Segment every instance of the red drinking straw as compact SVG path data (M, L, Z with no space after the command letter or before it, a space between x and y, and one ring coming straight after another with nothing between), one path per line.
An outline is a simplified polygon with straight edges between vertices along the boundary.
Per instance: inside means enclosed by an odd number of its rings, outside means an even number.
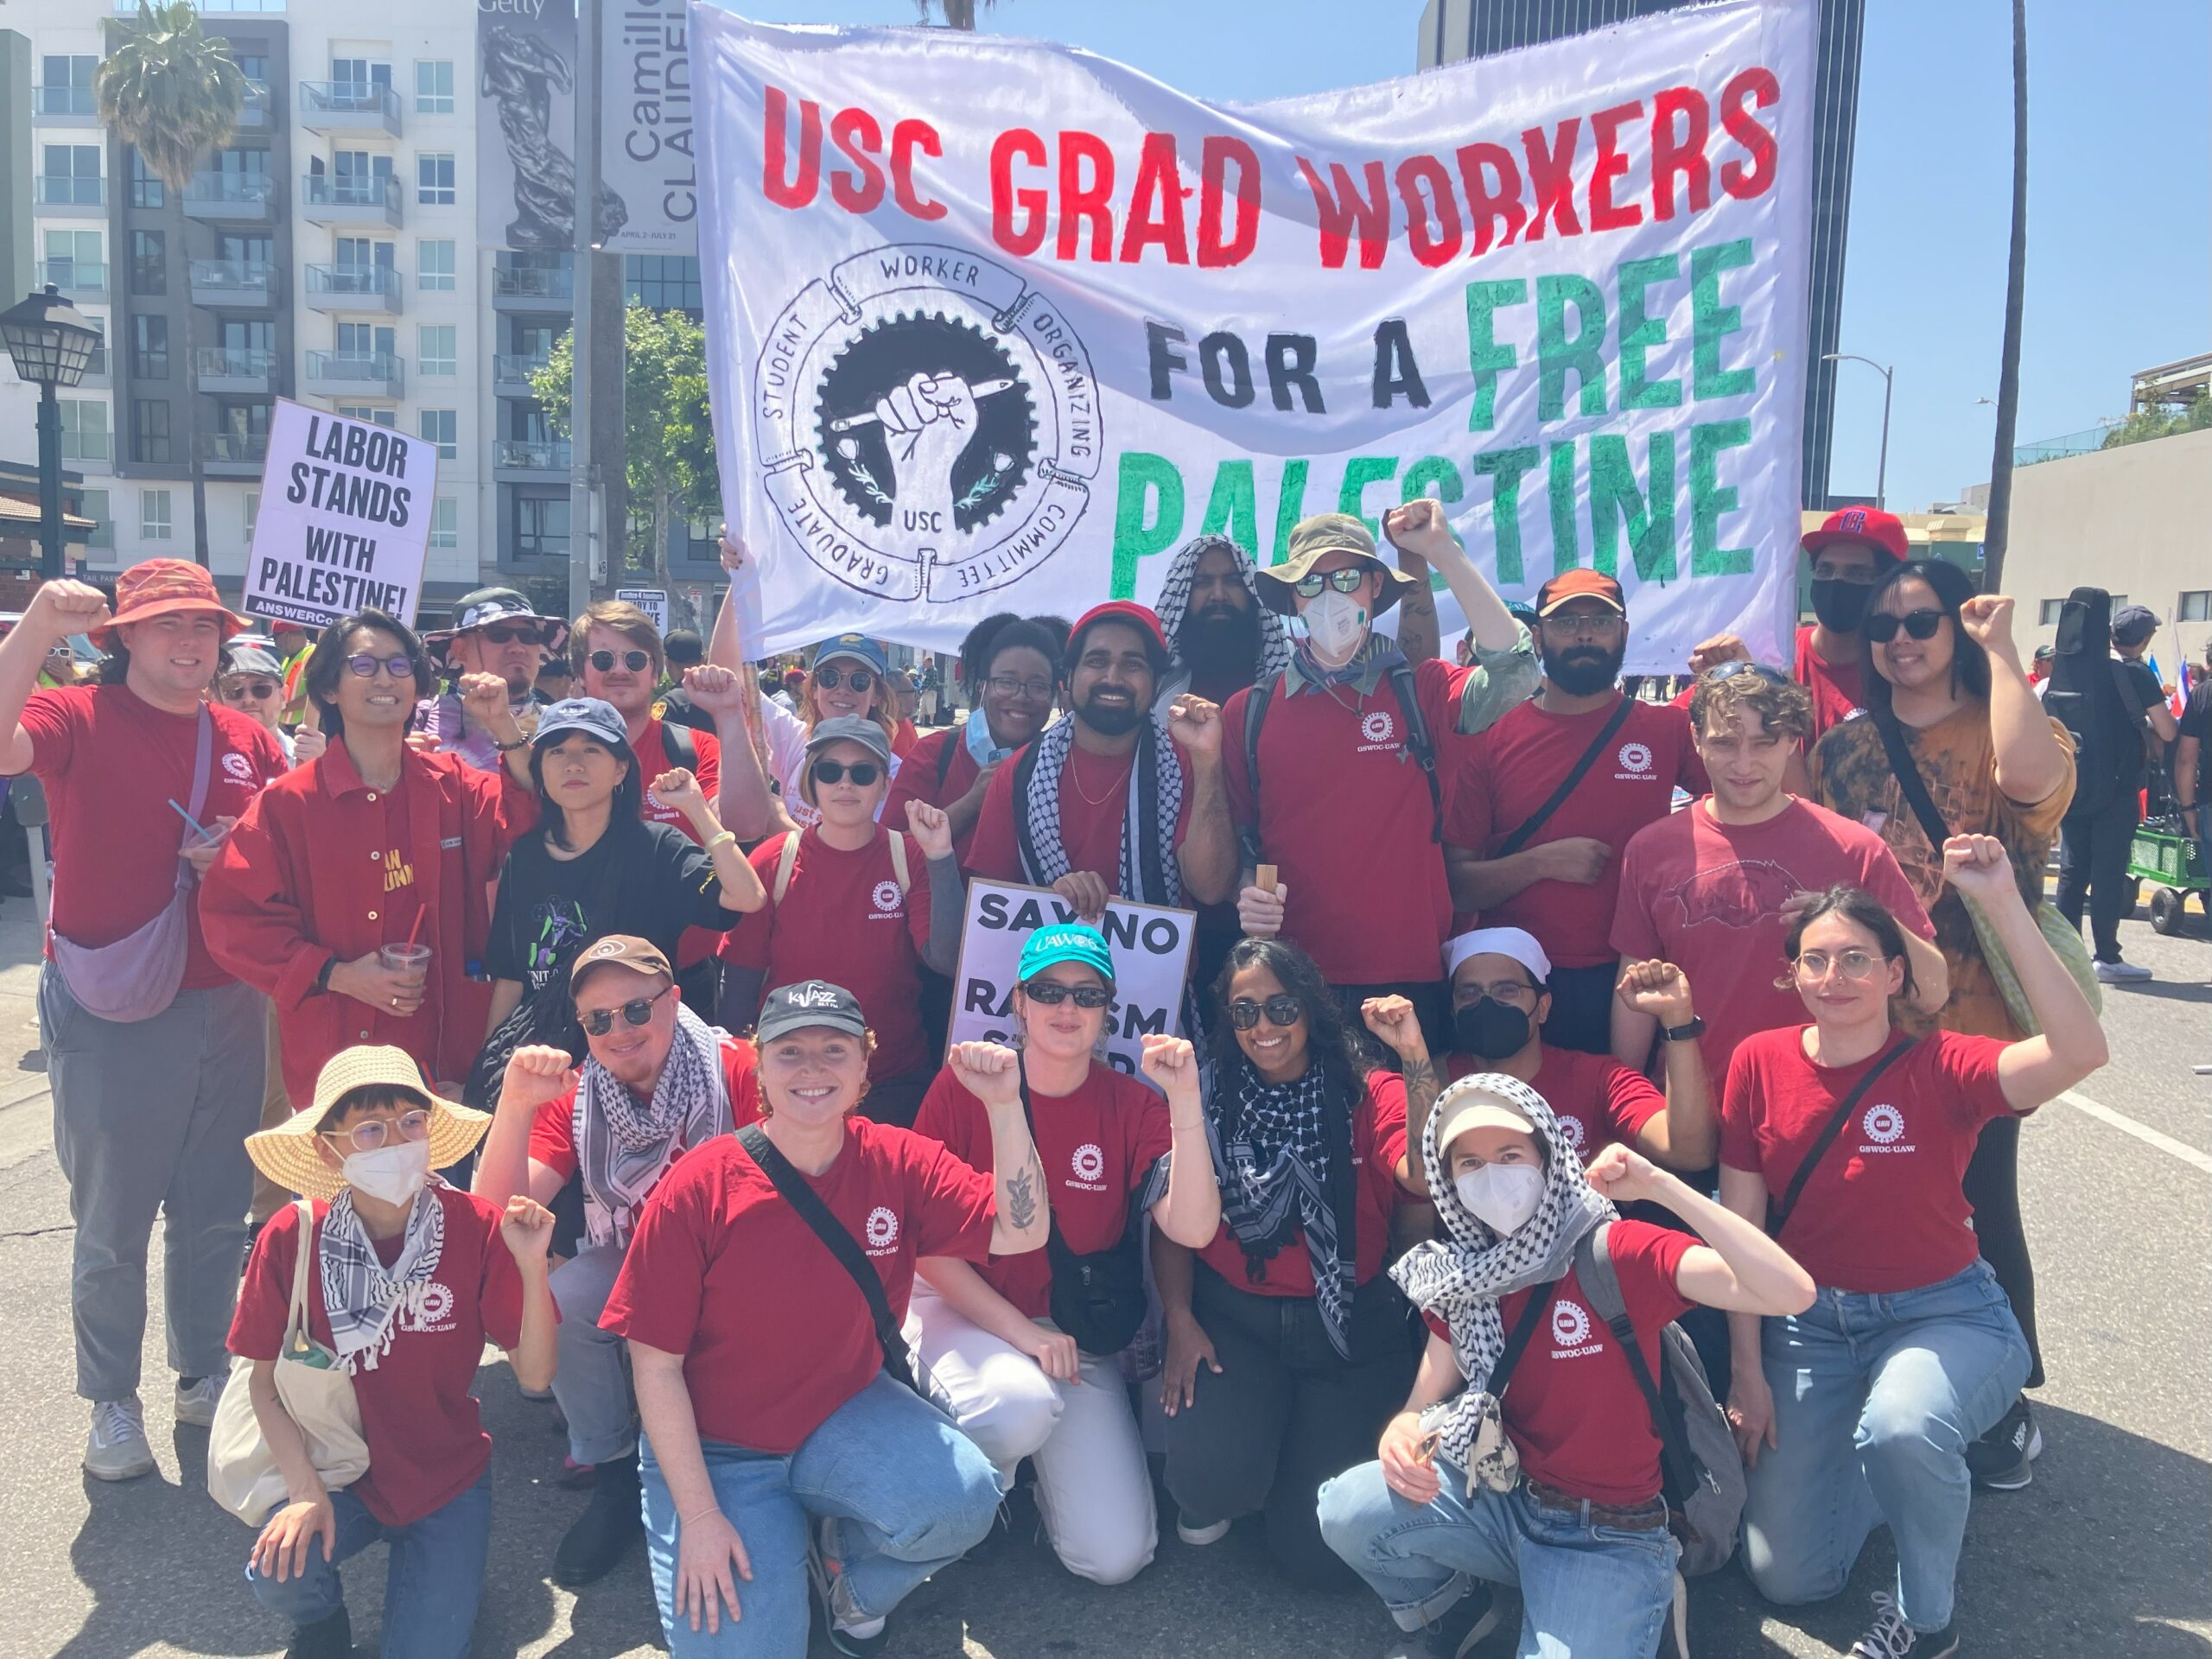
M426 905L418 904L417 912L405 944L410 949L415 944L426 912Z

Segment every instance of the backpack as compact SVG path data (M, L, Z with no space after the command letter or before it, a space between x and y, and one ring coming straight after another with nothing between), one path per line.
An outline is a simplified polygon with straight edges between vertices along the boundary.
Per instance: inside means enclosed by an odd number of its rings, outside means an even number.
M2110 625L2111 597L2101 588L2078 586L2063 603L2056 633L2052 672L2043 699L2045 710L2066 727L2075 744L2076 785L2068 816L2093 816L2140 786L2145 757L2144 710L2124 664L2113 657Z
M771 891L772 904L779 906L786 895L795 868L801 831L787 832L779 850ZM890 832L889 851L895 882L903 900L912 886L904 836L896 830Z
M1386 671L1404 718L1406 735L1401 746L1402 753L1410 756L1424 772L1433 810L1432 841L1440 843L1443 814L1435 745L1419 702L1412 664L1402 659ZM1254 801L1258 802L1260 789L1259 743L1269 705L1281 675L1255 684L1248 694L1243 731L1246 775ZM1255 864L1261 860L1256 826L1243 834L1245 855Z

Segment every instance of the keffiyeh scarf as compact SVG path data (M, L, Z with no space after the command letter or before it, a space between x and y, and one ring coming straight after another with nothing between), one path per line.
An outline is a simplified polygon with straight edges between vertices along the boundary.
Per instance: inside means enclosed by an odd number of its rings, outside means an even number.
M1356 1292L1356 1198L1351 1143L1351 1103L1338 1098L1319 1061L1311 1061L1301 1077L1280 1085L1265 1083L1249 1065L1232 1058L1236 1077L1228 1089L1217 1073L1205 1092L1209 1139L1221 1182L1224 1219L1247 1261L1248 1281L1264 1279L1266 1263L1289 1244L1294 1233L1302 1228L1324 1330L1339 1355L1350 1358L1348 1325Z
M354 1208L351 1187L342 1188L329 1207L320 1236L320 1279L335 1355L348 1375L376 1370L404 1324L426 1325L426 1305L435 1287L431 1281L442 1257L444 1231L443 1208L436 1190L446 1184L434 1174L416 1196L409 1215L399 1255L391 1268L385 1268Z
M1440 1433L1440 1451L1466 1474L1470 1498L1478 1486L1510 1491L1519 1479L1519 1455L1504 1433L1498 1400L1487 1391L1486 1382L1506 1344L1498 1300L1510 1292L1549 1284L1569 1270L1577 1242L1592 1227L1616 1217L1615 1206L1590 1186L1573 1148L1544 1098L1525 1083L1502 1074L1475 1074L1458 1080L1443 1091L1427 1118L1421 1148L1430 1192L1449 1237L1415 1246L1391 1271L1395 1281L1418 1309L1446 1321L1456 1360L1469 1382L1460 1393L1422 1413L1423 1427ZM1493 1096L1511 1104L1535 1125L1548 1152L1544 1194L1532 1217L1510 1236L1500 1236L1473 1215L1459 1199L1438 1144L1438 1131L1454 1097L1469 1092Z
M586 1059L576 1093L572 1126L585 1198L587 1237L593 1245L626 1245L641 1206L677 1155L734 1128L726 1077L720 1059L720 1033L679 1002L673 1041L649 1103L643 1103L595 1059Z
M1258 649L1253 680L1255 684L1269 682L1290 664L1292 646L1283 618L1268 607L1257 592L1252 558L1232 539L1217 534L1205 534L1186 542L1173 558L1154 609L1174 655L1173 671L1189 670L1180 655L1179 639L1188 612L1191 591L1198 563L1208 552L1217 547L1230 552L1241 582L1251 596L1258 623Z
M1176 751L1156 717L1147 716L1141 725L1128 786L1116 877L1119 893L1142 902L1173 906L1181 904L1179 872L1175 855L1175 835L1183 798L1183 773ZM1062 836L1059 787L1063 772L1069 765L1077 721L1071 717L1047 728L1024 752L1014 781L1017 802L1014 827L1026 881L1048 887L1073 871Z

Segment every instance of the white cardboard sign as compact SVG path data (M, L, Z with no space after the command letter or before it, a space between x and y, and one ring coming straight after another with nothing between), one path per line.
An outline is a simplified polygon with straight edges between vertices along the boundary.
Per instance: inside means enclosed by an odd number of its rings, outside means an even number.
M437 454L434 443L384 427L279 398L275 407L245 586L245 607L253 615L317 628L363 607L379 607L412 626L421 592L431 505L435 498Z

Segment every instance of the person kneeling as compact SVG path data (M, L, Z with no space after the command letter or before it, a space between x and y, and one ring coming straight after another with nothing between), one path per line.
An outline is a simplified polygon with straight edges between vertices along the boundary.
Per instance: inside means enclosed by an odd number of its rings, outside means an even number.
M314 1205L306 1237L299 1204L278 1211L258 1234L227 1344L250 1367L253 1414L290 1498L264 1525L245 1573L257 1601L293 1621L293 1659L341 1659L353 1651L340 1565L379 1539L390 1542L382 1651L410 1659L457 1659L467 1651L484 1582L491 1526L490 1445L472 1391L486 1338L507 1349L518 1383L543 1389L555 1373L556 1313L546 1275L551 1214L523 1195L499 1207L438 1180L430 1172L467 1156L491 1120L430 1093L414 1060L396 1046L354 1046L331 1058L320 1072L312 1105L283 1126L247 1137L246 1151L267 1179ZM327 1491L275 1384L300 1249L312 1250L305 1334L329 1364L352 1374L369 1468L341 1491Z
M1384 1600L1408 1638L1395 1652L1430 1659L1456 1659L1497 1624L1491 1585L1518 1585L1524 1606L1520 1652L1645 1659L1656 1653L1673 1596L1678 1548L1662 1490L1662 1448L1634 1369L1597 1315L1574 1263L1583 1236L1600 1227L1647 1369L1660 1375L1662 1327L1695 1303L1758 1313L1796 1313L1814 1299L1813 1280L1758 1230L1619 1143L1605 1148L1585 1176L1551 1108L1528 1085L1502 1074L1477 1074L1450 1085L1437 1100L1421 1154L1446 1237L1416 1247L1392 1272L1432 1331L1407 1407L1382 1432L1377 1458L1322 1485L1318 1506L1324 1538ZM1616 1216L1614 1199L1661 1202L1712 1243Z

